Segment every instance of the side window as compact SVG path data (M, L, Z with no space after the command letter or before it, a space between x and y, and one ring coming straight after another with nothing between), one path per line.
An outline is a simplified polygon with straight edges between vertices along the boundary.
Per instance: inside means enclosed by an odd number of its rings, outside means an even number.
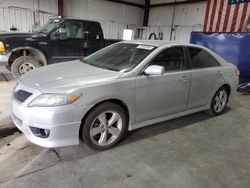
M190 55L191 62L191 66L193 69L202 68L210 67L219 66L219 64L214 57L204 50L199 48L189 47L188 46L188 50Z
M94 22L91 22L88 21L84 22L84 30L89 32L88 37L91 39L98 39L97 36L101 34L99 34L99 29L98 25L99 27L98 23Z
M69 38L83 38L83 28L81 22L73 21L67 21L60 27L63 28L67 31L67 32L69 36Z
M174 71L183 70L187 69L186 63L185 62L184 51L182 47L174 47L167 49L156 56L150 64L151 65L159 65L164 67L166 72L169 71Z

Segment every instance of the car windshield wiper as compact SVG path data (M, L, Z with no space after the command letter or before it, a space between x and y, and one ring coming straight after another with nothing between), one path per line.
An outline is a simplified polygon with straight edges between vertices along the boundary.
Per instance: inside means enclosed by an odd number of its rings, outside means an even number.
M114 71L120 71L116 69L111 67L99 67L101 68Z
M111 67L105 67L99 66L95 64L92 64L85 61L84 58L81 58L80 61L89 65L100 68L114 71L118 72L119 70L116 69Z
M38 31L34 31L35 34L48 34L46 32Z

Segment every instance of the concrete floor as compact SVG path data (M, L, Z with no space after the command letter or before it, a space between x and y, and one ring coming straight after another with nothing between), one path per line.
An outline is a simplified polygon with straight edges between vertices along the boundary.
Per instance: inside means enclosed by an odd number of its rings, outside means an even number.
M14 124L10 124L11 119L10 115L11 109L11 92L10 92L13 87L15 83L15 81L10 72L4 67L0 66L0 138L1 136L1 130L4 129L9 128L14 126Z
M92 151L84 146L79 146L54 149L45 149L29 143L21 133L16 133L8 137L0 138L0 187L4 187L13 188L17 187L34 188L42 188L46 187L50 188L62 188L66 187L71 188L95 188L97 187L108 188L124 187L129 188L150 188L155 187L164 188L168 187L175 188L199 188L203 187L220 188L228 187L237 188L241 187L250 188L250 96L244 96L238 93L230 103L226 113L220 116L211 118L204 113L199 113L159 124L138 130L130 133L128 137L117 146L107 151L101 152Z

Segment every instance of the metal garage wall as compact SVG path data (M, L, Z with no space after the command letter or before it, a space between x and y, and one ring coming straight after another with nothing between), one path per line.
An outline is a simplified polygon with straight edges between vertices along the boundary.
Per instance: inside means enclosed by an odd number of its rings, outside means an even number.
M57 15L58 10L57 9L57 0L0 0L0 31L10 31L10 28L14 28L13 27L17 28L18 33L19 32L28 32L32 31L32 27L36 24L40 25L45 23L51 16Z
M174 23L175 29L173 32L172 40L184 42L189 42L190 34L193 31L201 31L203 26L204 16L205 12L206 2L198 2L200 3L185 4L181 5L177 5L175 10ZM149 29L147 30L155 30L157 36L159 32L163 32L163 38L166 40L170 40L170 35L171 27L173 12L173 6L166 6L162 7L150 8L149 23ZM159 0L157 1L153 1L152 4L157 3L161 3L165 1L163 0ZM150 34L147 34L147 38L148 36Z
M64 12L65 16L99 21L102 25L104 32L105 38L120 39L122 38L123 29L128 28L135 28L139 25L142 25L143 19L143 13L144 15L143 9L136 7L111 2L103 0L64 0ZM142 3L142 0L137 0L137 3Z

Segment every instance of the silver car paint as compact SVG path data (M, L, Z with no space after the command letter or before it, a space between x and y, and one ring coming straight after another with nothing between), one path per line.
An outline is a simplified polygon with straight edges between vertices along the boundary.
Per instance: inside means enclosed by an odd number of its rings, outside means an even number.
M190 71L182 71L176 72L166 73L160 76L151 76L141 75L137 77L136 82L136 122L141 122L152 119L156 117L161 117L169 115L177 112L186 111L186 105L188 98L189 89L190 81Z
M127 106L129 113L129 130L131 130L159 122L204 110L209 109L212 98L216 91L224 84L229 84L233 92L236 88L238 83L238 78L235 73L235 67L227 62L210 50L201 47L210 53L220 62L221 66L213 68L190 70L167 73L161 76L148 76L140 74L147 66L151 59L163 50L172 46L184 44L177 44L155 41L133 41L128 43L151 45L158 47L136 67L132 71L123 73L106 70L85 64L80 61L75 61L44 67L24 75L20 80L16 90L21 89L35 93L21 105L13 98L13 120L17 126L26 136L33 143L46 147L58 147L79 144L79 132L82 119L87 112L97 104L106 100L118 100L122 102ZM26 107L32 100L41 93L82 93L82 96L73 104L57 107ZM45 139L34 136L28 127L32 125L41 128L47 128L51 129L51 136ZM219 72L223 72L223 79L218 78Z

